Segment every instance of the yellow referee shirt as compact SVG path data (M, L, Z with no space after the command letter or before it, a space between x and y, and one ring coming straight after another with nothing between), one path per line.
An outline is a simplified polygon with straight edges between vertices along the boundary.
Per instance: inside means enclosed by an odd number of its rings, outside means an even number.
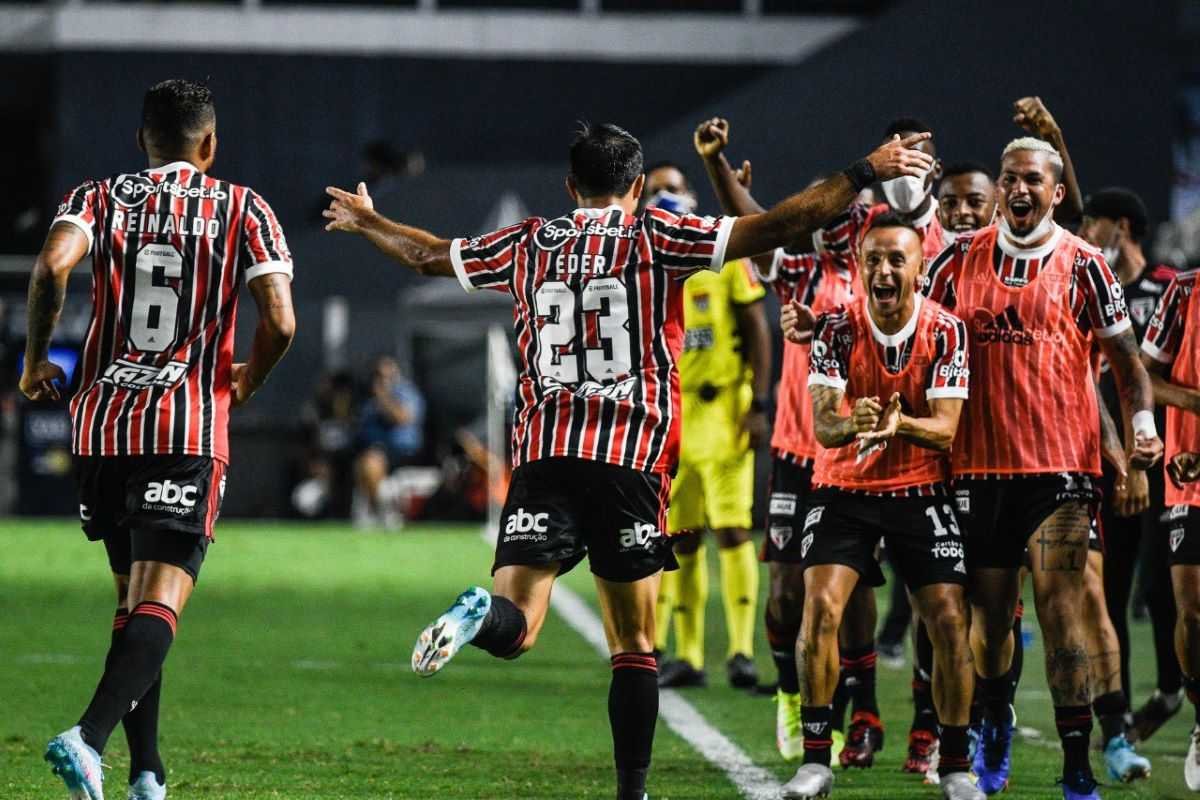
M720 273L702 272L695 274L685 282L683 299L685 328L684 348L679 360L681 388L684 392L698 391L702 386L724 387L744 382L748 376L748 368L742 351L735 306L748 304L762 299L766 292L756 276L750 259L727 262Z

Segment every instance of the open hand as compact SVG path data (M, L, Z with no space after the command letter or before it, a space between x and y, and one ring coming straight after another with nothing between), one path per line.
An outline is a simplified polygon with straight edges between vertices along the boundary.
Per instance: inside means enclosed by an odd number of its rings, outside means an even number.
M902 140L897 133L891 140L870 153L867 157L874 171L877 180L882 181L902 176L908 176L922 178L931 170L934 164L934 157L913 148L918 143L932 137L928 132L914 134Z
M712 159L717 157L725 148L728 144L729 134L729 122L722 118L712 118L701 123L694 132L693 143L698 154L704 159Z
M361 234L363 221L373 213L374 207L365 183L360 181L354 194L332 186L326 187L326 193L333 198L329 208L323 211L323 216L331 221L325 227L326 232L337 230Z
M816 317L811 308L793 300L781 307L781 329L786 340L795 344L805 344L811 340L816 321Z
M33 401L56 400L61 399L61 394L54 382L59 381L65 384L66 376L61 367L49 361L42 361L35 363L27 363L19 382L19 387L24 396Z

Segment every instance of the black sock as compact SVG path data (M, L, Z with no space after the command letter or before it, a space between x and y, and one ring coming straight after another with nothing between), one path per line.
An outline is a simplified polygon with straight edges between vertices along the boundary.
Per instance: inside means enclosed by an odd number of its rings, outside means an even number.
M967 726L942 726L940 730L939 761L938 774L943 777L952 773L969 771L969 739Z
M1092 708L1095 716L1099 718L1104 742L1106 744L1115 737L1124 733L1125 715L1129 710L1128 699L1123 691L1113 691L1093 699Z
M493 594L490 608L471 644L482 649L499 658L512 658L519 654L527 632L527 623L523 613L510 599Z
M931 689L931 678L933 670L933 652L927 629L923 621L919 621L917 626L915 651L916 661L913 668L912 695L914 707L914 717L910 731L924 731L937 736L938 722Z
M158 751L158 727L159 705L162 682L161 670L155 681L138 702L135 708L125 715L122 721L130 754L130 783L134 782L141 772L148 771L153 773L160 784L165 784L165 768Z
M831 720L832 714L832 706L814 706L805 704L801 711L802 724L804 739L804 756L803 763L816 763L829 766L831 762L832 732Z
M1013 627L1014 646L1011 664L1007 675L1010 685L1007 701L1009 705L1013 703L1022 674L1024 657L1024 648L1022 630L1022 622L1024 609L1022 600L1018 599Z
M831 725L833 730L844 731L846 710L850 700L850 693L846 685L846 675L845 671L840 671L831 709Z
M984 718L995 724L1006 723L1011 721L1010 703L1009 699L1011 686L1009 675L1005 674L997 678L984 678L977 675L976 684Z
M1088 751L1090 736L1093 726L1091 709L1087 706L1054 706L1056 726L1060 739L1064 758L1064 774L1080 770L1091 774Z
M1183 685L1187 699L1192 703L1195 713L1196 724L1200 726L1200 680L1183 673L1182 678Z
M876 653L874 642L864 647L849 649L841 653L841 672L845 677L845 683L851 699L853 712L865 711L878 716L878 706L876 698Z
M773 659L777 669L779 690L789 694L796 694L800 692L796 655L796 642L799 631L798 626L794 629L778 622L768 610L765 616L765 628Z
M612 676L608 703L618 787L617 800L642 800L650 761L658 710L657 666L652 653L622 653L612 657Z
M121 720L144 695L157 678L175 635L177 617L171 608L161 603L146 601L134 608L124 629L117 640L92 700L79 722L83 740L98 753L102 753L111 732Z
M152 771L161 785L165 783L165 768L157 750L157 732L161 679L161 670L159 676L135 706L122 720L131 759L129 783L133 783L142 771ZM112 631L112 643L106 663L107 669L118 641L129 619L129 611L124 608L118 608L114 616Z

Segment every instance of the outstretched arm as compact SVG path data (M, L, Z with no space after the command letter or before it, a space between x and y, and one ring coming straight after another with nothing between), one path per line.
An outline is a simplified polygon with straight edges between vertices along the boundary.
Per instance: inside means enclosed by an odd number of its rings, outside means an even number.
M1013 121L1029 132L1049 142L1058 152L1064 163L1063 178L1066 194L1063 202L1055 209L1054 218L1059 223L1073 222L1081 218L1083 211L1083 198L1061 129L1039 97L1034 96L1019 99L1014 104L1014 116Z
M339 230L362 235L383 253L404 266L422 275L453 276L454 272L450 254L451 242L421 229L394 222L375 211L365 184L360 182L355 194L333 187L327 187L326 191L333 199L329 208L322 215L331 221L325 226L327 231Z
M727 147L729 138L729 122L721 117L703 121L694 132L693 144L703 163L715 193L725 214L735 216L761 213L765 211L752 197L749 190L751 174L750 161L744 161L740 170L734 170L726 158L723 151Z
M864 186L879 180L886 180L904 175L919 177L932 167L934 161L929 155L911 148L919 142L930 137L929 133L919 133L902 140L897 136L842 173L793 195L764 213L735 218L726 251L726 258L730 260L766 252L788 244L817 228L843 210Z
M48 360L50 342L64 304L66 287L70 272L86 254L90 245L88 237L77 225L65 222L58 222L52 226L31 274L28 292L28 305L27 335L24 367L19 386L23 394L31 400L60 399L60 392L54 384L54 380L65 380L65 374L61 368Z

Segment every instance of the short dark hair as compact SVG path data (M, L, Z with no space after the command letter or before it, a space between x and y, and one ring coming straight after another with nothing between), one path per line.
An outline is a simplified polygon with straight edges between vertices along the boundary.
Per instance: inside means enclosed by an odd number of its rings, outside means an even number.
M1093 217L1102 217L1114 220L1125 218L1129 221L1130 232L1136 241L1145 237L1149 222L1147 209L1142 199L1133 191L1123 187L1108 187L1090 195L1084 200L1083 215Z
M199 136L215 123L215 107L211 90L204 84L181 79L169 79L150 87L144 95L142 118L143 135L150 140L156 148L172 153L178 154L190 147Z
M611 195L624 195L643 172L643 153L639 141L627 131L613 123L590 124L582 121L570 147L570 175L579 193L585 197L601 197Z
M885 130L884 136L887 137L906 132L911 133L933 133L932 129L925 123L918 119L911 117L900 117L890 122Z
M993 173L990 169L980 162L974 161L960 161L949 164L943 167L941 180L962 175L974 173L980 173L987 177L989 181L995 183L995 177Z
M690 189L690 180L687 174L681 166L677 163L668 159L664 159L652 163L644 167L644 173L648 176L655 171L661 169L675 169L683 176L685 185Z
M865 241L866 236L875 229L890 228L905 228L913 231L923 242L923 235L920 229L911 221L901 216L894 211L888 210L875 215L869 218L866 228L863 233L861 241Z

